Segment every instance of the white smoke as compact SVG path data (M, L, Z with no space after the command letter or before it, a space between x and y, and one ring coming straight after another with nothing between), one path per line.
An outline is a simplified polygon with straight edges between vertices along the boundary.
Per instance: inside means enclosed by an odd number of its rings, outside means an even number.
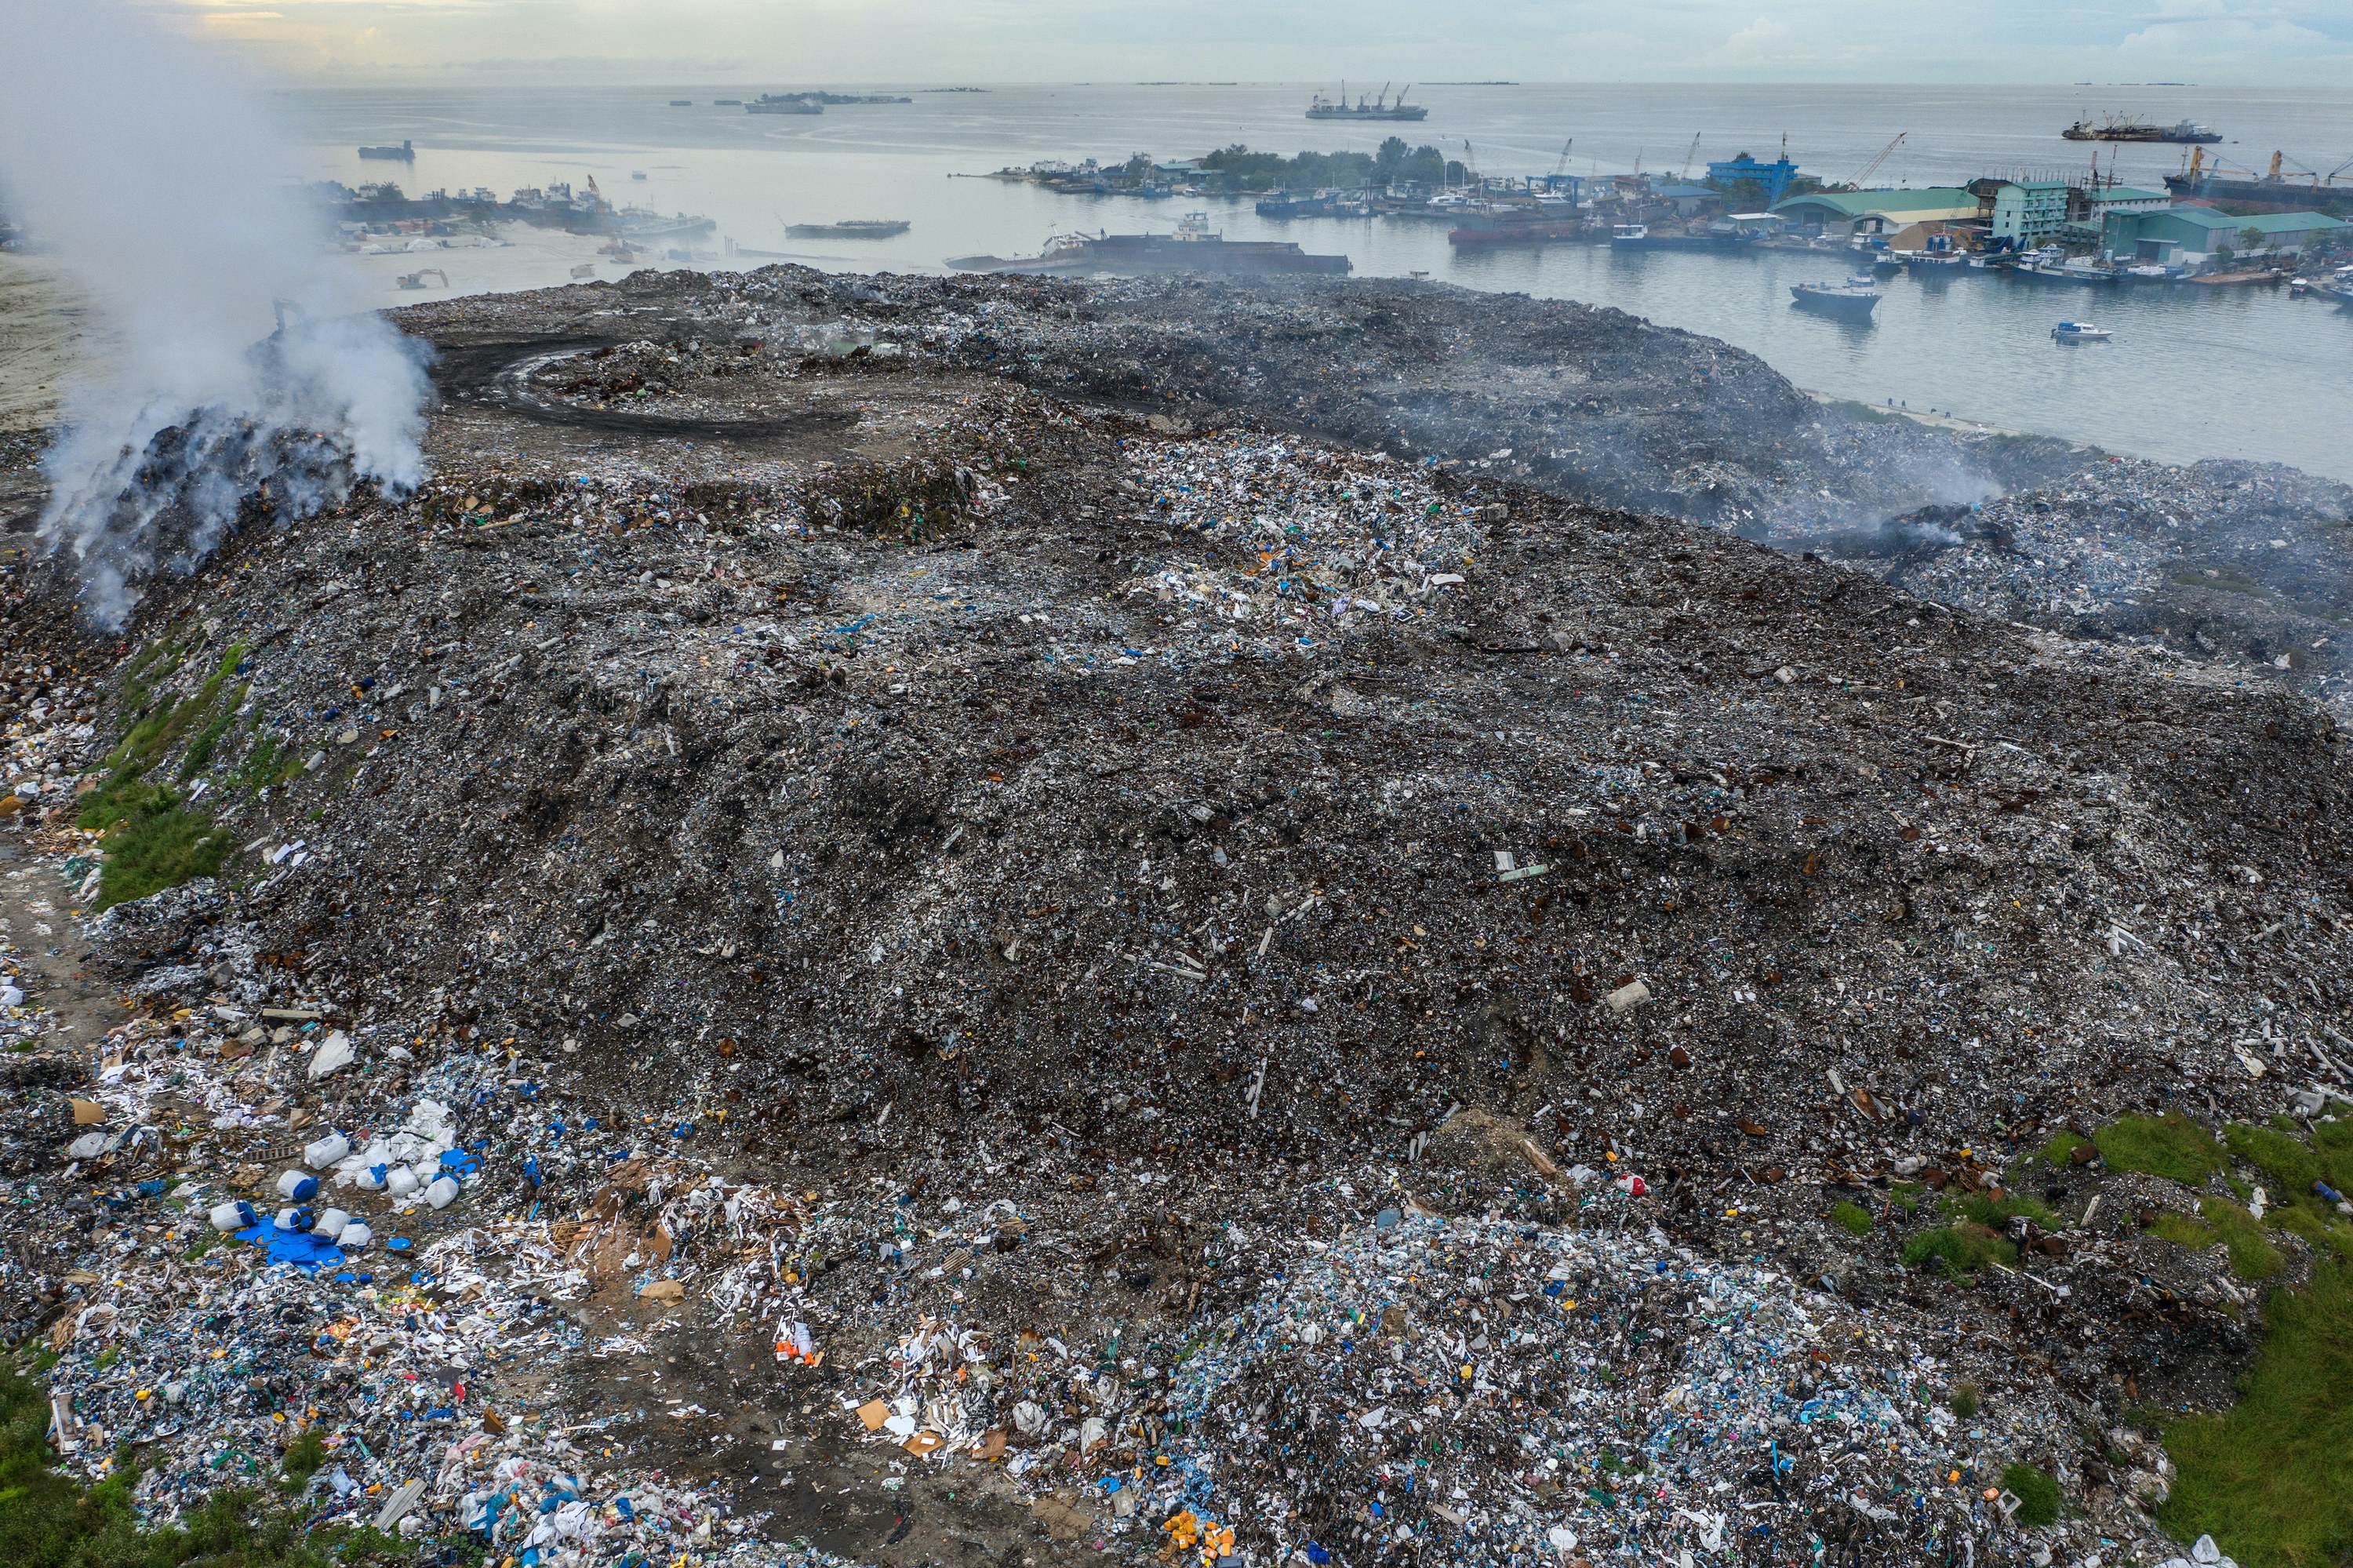
M0 206L76 276L121 347L107 365L87 367L65 387L61 435L43 461L54 490L40 527L46 546L76 560L89 615L101 625L119 626L137 600L139 581L159 570L191 571L265 485L276 517L299 517L341 500L361 477L398 493L421 478L427 351L365 310L356 278L326 251L323 217L298 190L299 163L259 89L215 49L167 34L148 13L116 0L0 0ZM278 330L276 301L291 302Z

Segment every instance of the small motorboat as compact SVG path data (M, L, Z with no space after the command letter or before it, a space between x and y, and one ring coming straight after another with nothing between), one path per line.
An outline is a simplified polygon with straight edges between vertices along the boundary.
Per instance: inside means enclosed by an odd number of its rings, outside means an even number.
M1867 320L1882 297L1868 275L1852 277L1842 283L1827 282L1792 286L1791 291L1795 304L1799 308L1853 320Z
M2051 334L2055 341L2065 343L2104 342L2112 338L2112 332L2087 323L2062 322L2053 328Z

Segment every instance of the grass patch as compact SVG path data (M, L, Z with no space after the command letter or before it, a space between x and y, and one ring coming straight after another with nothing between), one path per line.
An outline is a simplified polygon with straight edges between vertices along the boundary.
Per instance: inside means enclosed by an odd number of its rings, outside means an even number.
M322 1436L316 1427L306 1427L287 1448L282 1457L282 1467L287 1478L287 1490L297 1493L306 1488L311 1478L324 1464L327 1457Z
M1849 1201L1841 1201L1832 1209L1832 1217L1838 1224L1850 1233L1859 1236L1868 1234L1873 1228L1873 1218L1866 1210Z
M251 795L283 782L298 770L301 759L273 734L266 733L257 739L235 775L236 781Z
M1969 1420L1975 1417L1981 1406L1982 1396L1979 1388L1972 1382L1963 1382L1955 1386L1948 1396L1947 1404L1953 1414L1963 1420Z
M229 847L229 838L206 812L188 810L168 789L153 788L100 841L110 857L103 865L96 907L99 911L216 872Z
M2274 1292L2263 1309L2267 1335L2256 1364L2241 1384L2242 1401L2223 1416L2188 1416L2166 1432L2167 1450L2179 1468L2168 1500L2158 1511L2159 1522L2179 1540L2211 1532L2224 1551L2248 1568L2302 1568L2353 1559L2353 1278L2344 1267L2324 1261L2307 1290Z
M1924 1190L1923 1184L1916 1182L1897 1182L1891 1190L1891 1196L1894 1203L1899 1206L1908 1214L1917 1213Z
M221 738L235 723L248 687L241 686L192 742L179 769L179 777L184 780L194 778L207 763Z
M2055 1522L2059 1513L2060 1491L2056 1480L2042 1469L2023 1462L2015 1462L2006 1467L2001 1478L2002 1487L2021 1499L2013 1522L2029 1527L2039 1527Z
M2262 1224L2242 1206L2218 1199L2200 1198L2200 1212L2228 1247L2232 1272L2242 1280L2259 1280L2278 1274L2285 1265L2281 1254L2266 1234Z
M1968 1193L1961 1202L1959 1211L1968 1219L1994 1231L2003 1230L2011 1217L2022 1214L2045 1230L2060 1229L2063 1223L2047 1205L2036 1198L2010 1191L1997 1202L1982 1192Z
M1975 1275L1989 1264L2013 1265L2018 1255L2011 1242L1983 1225L1964 1220L1956 1224L1929 1231L1914 1237L1904 1248L1901 1260L1905 1267L1927 1269L1933 1261L1935 1270L1952 1279Z
M2146 1172L2195 1187L2202 1184L2210 1174L2224 1164L2224 1150L2209 1133L2182 1116L2169 1115L2163 1118L2125 1117L2101 1129L2093 1139L2110 1170Z
M2333 1252L2340 1260L2353 1262L2353 1227L2332 1213L2323 1213L2310 1206L2285 1206L2271 1211L2266 1216L2270 1222L2311 1244L2316 1248Z
M2045 1163L2063 1171L2072 1168L2072 1150L2086 1140L2069 1131L2063 1130L2053 1135L2038 1152L2038 1157Z
M2147 1234L2190 1250L2200 1250L2214 1244L2218 1237L2214 1230L2187 1214L2165 1209L2147 1228Z

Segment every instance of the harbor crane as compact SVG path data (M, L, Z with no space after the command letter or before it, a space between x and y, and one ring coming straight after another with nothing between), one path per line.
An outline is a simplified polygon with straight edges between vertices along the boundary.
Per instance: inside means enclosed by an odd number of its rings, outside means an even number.
M2353 170L2353 158L2349 158L2330 171L2320 180L2321 185L2333 186L2338 175L2346 174L2349 170Z
M1677 182L1688 185L1691 169L1695 159L1702 137L1702 133L1695 133L1688 149L1685 161Z
M1862 189L1868 179L1873 176L1908 136L1908 131L1897 134L1862 170L1850 184L1852 189Z
M1550 177L1556 181L1564 174L1573 143L1573 136L1565 142L1561 153Z

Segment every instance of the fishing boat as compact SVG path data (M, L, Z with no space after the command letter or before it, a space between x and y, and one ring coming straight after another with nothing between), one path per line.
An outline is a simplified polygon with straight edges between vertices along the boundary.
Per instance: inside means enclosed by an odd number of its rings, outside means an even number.
M1791 291L1796 305L1817 313L1853 320L1868 320L1882 297L1869 276L1856 276L1841 282L1823 282L1791 286Z
M364 160L375 160L413 162L416 156L412 142L406 140L398 145L364 145L357 148L357 156Z
M2085 323L2062 322L2052 329L2052 338L2060 343L2085 343L2108 341L2114 336L2111 331Z
M786 238L796 239L820 238L887 238L908 232L912 226L907 220L844 220L832 224L796 224L786 226Z
M1745 252L1757 242L1758 236L1730 225L1714 226L1700 233L1655 234L1641 222L1613 225L1610 242L1613 251L1674 250L1694 250L1715 252Z

